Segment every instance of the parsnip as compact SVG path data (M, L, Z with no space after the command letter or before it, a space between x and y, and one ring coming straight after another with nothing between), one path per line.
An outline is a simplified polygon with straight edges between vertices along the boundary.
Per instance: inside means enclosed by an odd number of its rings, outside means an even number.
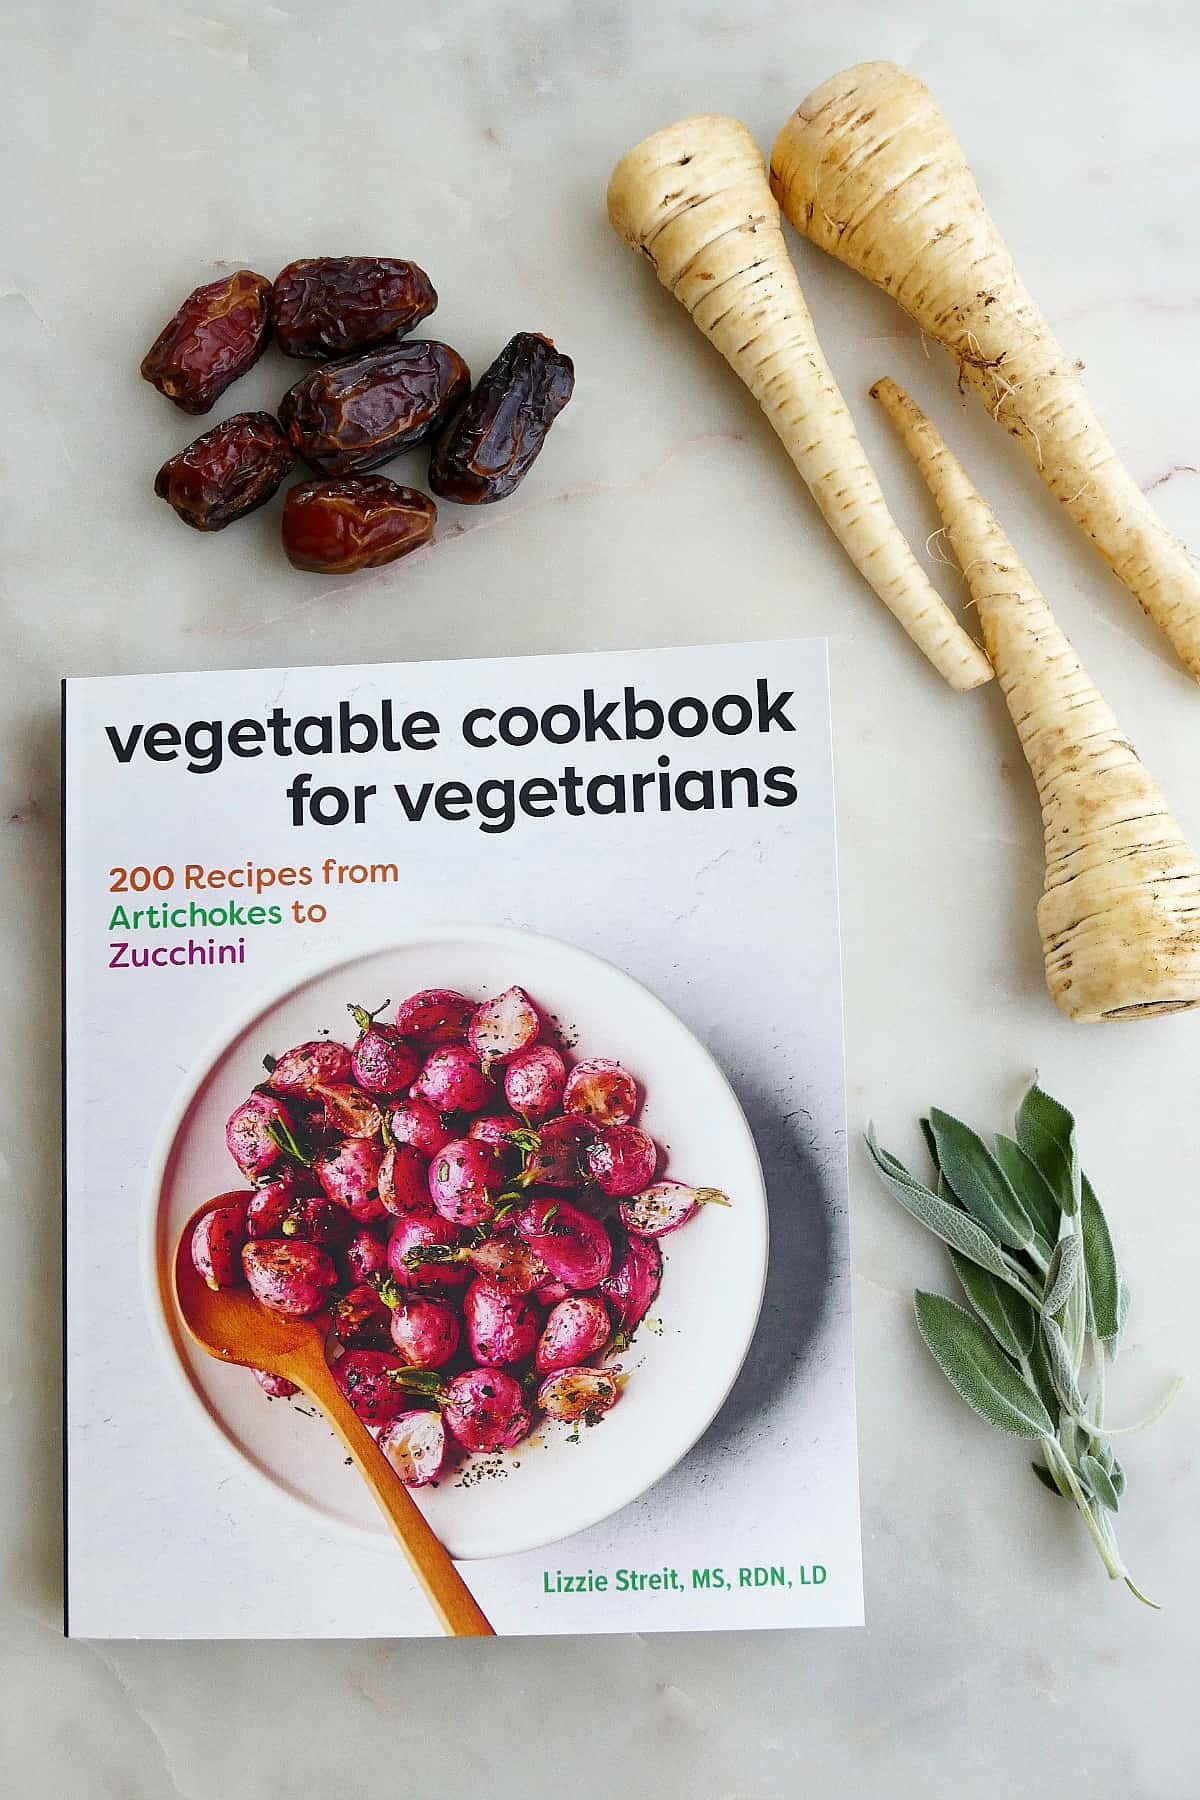
M893 64L878 62L851 67L814 91L782 128L772 152L771 186L789 220L811 240L883 288L951 355L993 415L1020 443L1050 489L1112 569L1170 640L1188 671L1200 680L1200 573L1183 545L1165 527L1118 458L1091 408L1079 377L1015 270L1010 254L984 206L961 148L923 83Z
M955 689L968 690L991 678L986 657L939 597L892 519L819 343L780 230L778 206L769 191L763 159L747 129L733 118L704 114L666 127L630 151L614 169L608 192L609 221L626 243L648 256L661 280L754 394L812 493L823 516L856 566L936 669Z
M1061 1010L1074 1021L1095 1022L1167 1013L1200 1004L1200 865L1165 800L1088 676L990 510L929 420L894 382L884 379L871 390L896 425L931 491L979 613L986 645L1037 786L1044 815L1046 873L1038 915L1049 990Z

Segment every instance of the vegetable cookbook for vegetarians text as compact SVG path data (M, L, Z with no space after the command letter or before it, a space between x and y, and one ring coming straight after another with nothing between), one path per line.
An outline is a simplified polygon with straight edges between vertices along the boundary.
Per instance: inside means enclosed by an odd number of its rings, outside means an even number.
M419 1636L848 1625L862 1620L848 1253L840 970L828 690L824 644L800 640L644 652L68 680L64 689L66 1322L68 1630L93 1637Z

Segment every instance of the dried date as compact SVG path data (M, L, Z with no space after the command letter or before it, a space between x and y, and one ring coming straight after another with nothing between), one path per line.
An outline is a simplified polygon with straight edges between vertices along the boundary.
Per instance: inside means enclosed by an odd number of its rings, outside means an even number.
M469 391L470 375L466 364L453 348L436 340L408 340L391 347L324 364L301 379L284 396L278 414L293 448L317 469L329 474L359 473L378 466L402 450L430 438Z
M437 308L437 294L425 271L407 260L359 257L326 257L293 261L276 277L271 294L271 318L278 346L288 356L320 358L342 357L397 341Z
M152 345L140 365L141 376L184 411L194 415L207 412L222 392L257 361L268 341L271 284L266 278L246 269L194 289Z
M303 483L291 489L286 497L282 521L282 538L285 554L296 569L322 573L349 573L386 564L416 550L430 539L436 518L437 507L426 495L382 476L372 475Z
M218 531L266 503L295 464L293 453L275 418L267 412L246 412L232 416L200 436L161 466L155 481L154 493L167 501L184 522L201 531Z
M430 465L430 484L437 495L465 504L483 504L506 497L516 489L541 449L551 425L572 396L574 381L573 362L541 334L516 333L484 374L460 411L449 422L436 445Z

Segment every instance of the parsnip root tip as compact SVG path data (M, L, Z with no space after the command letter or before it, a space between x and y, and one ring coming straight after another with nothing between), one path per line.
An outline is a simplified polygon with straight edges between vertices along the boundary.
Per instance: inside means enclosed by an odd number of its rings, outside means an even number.
M930 421L896 383L885 377L870 390L898 429L932 495L977 607L986 645L1041 799L1045 846L1045 882L1037 913L1049 990L1063 1014L1079 1022L1113 1022L1173 1013L1200 1005L1200 864L1160 791L1053 618L1050 608L987 505Z

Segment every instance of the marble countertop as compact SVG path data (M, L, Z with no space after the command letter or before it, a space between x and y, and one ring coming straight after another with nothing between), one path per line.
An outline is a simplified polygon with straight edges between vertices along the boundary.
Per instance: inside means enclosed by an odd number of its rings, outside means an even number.
M888 56L927 79L955 123L1028 282L1071 350L1126 461L1178 532L1200 547L1200 242L1194 229L1200 17L1175 4L849 0L841 7L461 0L412 15L381 0L14 2L0 25L6 71L0 300L3 430L0 871L4 895L0 1251L9 1282L0 1320L3 1605L0 1733L14 1791L95 1800L257 1800L391 1779L414 1795L485 1782L499 1796L552 1791L762 1800L798 1790L916 1796L944 1784L965 1800L1044 1787L1094 1800L1187 1800L1199 1791L1186 1698L1196 1687L1200 1390L1194 1382L1161 1425L1128 1443L1122 1547L1161 1615L1105 1583L1081 1526L1031 1481L1021 1445L989 1435L943 1387L911 1325L909 1290L944 1279L939 1253L878 1190L857 1147L852 1153L855 1292L868 1628L862 1632L433 1644L92 1645L60 1639L56 990L59 676L86 673L522 652L816 633L831 639L842 861L850 1119L916 1152L915 1115L929 1102L999 1125L1032 1068L1077 1111L1090 1165L1102 1181L1136 1299L1112 1410L1136 1417L1175 1372L1194 1373L1198 1024L1187 1016L1108 1029L1069 1026L1045 996L1033 912L1042 878L1038 810L998 692L952 697L847 569L749 398L607 228L602 201L611 163L644 133L688 111L732 111L768 145L790 106L844 63ZM280 559L274 508L211 541L186 532L149 492L153 469L193 431L136 379L136 361L182 293L223 268L356 249L412 255L436 272L440 328L480 368L514 329L545 329L577 358L577 396L517 501L469 520L411 563L348 583L296 577ZM1200 839L1200 701L1162 641L1084 547L1007 440L956 396L954 373L886 299L806 245L795 256L823 340L902 524L919 547L936 521L865 393L877 375L894 372L947 426L1192 835ZM268 358L238 389L238 406L272 403L281 372Z

